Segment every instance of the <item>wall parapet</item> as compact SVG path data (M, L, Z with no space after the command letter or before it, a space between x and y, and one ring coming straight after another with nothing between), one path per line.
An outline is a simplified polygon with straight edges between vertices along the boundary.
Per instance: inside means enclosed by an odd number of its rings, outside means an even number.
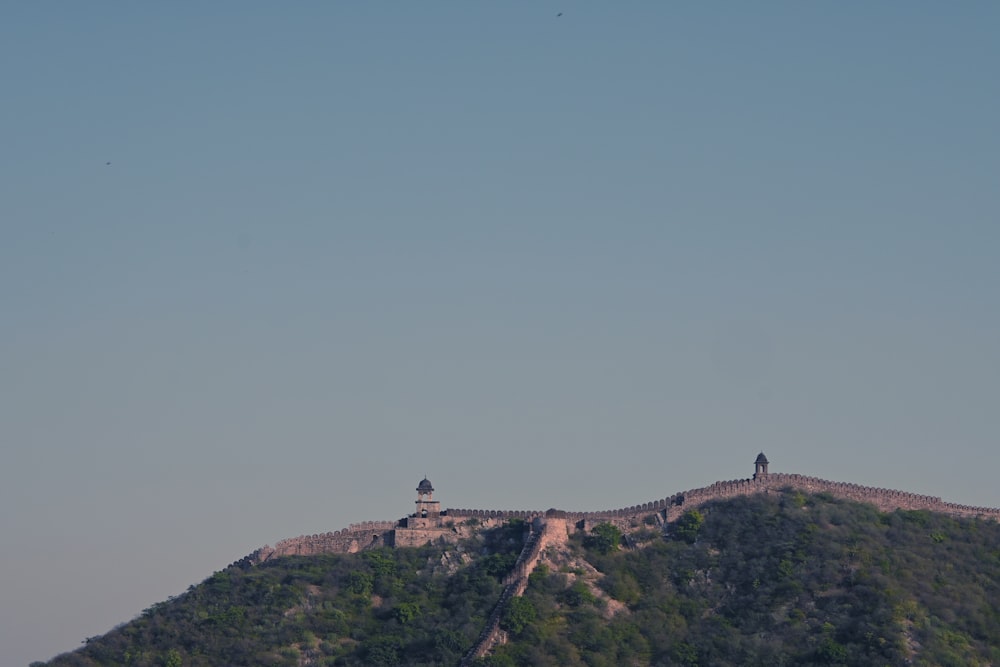
M768 473L751 478L719 481L707 486L676 493L668 497L617 509L581 512L560 512L571 523L589 525L601 522L610 522L625 527L635 520L658 513L664 521L672 521L685 511L710 501L773 491L788 487L812 493L828 493L836 497L874 505L879 511L912 510L926 510L958 517L975 518L1000 521L1000 508L973 506L943 501L940 497L844 482L838 482L792 473ZM323 553L351 553L375 546L390 544L389 534L401 525L399 521L367 521L350 524L348 528L321 534L305 535L281 540L273 546L266 545L230 565L234 567L246 567L264 562L271 558L289 555L313 555ZM442 520L481 519L505 520L518 519L529 521L546 515L546 511L449 508L443 513Z
M496 510L474 509L462 509L448 508L444 513L447 518L460 519L476 518L479 519L507 519L516 518L528 520L544 515L544 511L528 510Z
M386 544L386 534L394 530L398 525L399 521L368 521L350 524L348 528L320 534L304 535L280 540L272 546L265 545L232 565L240 567L262 563L272 558L295 555L306 556L328 553L352 553L362 549Z
M530 574L535 568L545 546L554 539L552 533L561 531L562 538L565 539L566 521L561 517L544 520L543 512L534 524L511 571L503 580L504 588L499 599L476 642L469 650L460 663L461 667L467 667L477 658L483 657L500 639L500 622L503 612L511 598L521 596L527 588Z
M682 512L710 501L765 492L789 487L815 493L826 492L836 497L875 505L880 511L909 510L926 510L969 518L982 518L1000 521L1000 508L981 507L945 502L939 497L849 483L832 481L804 475L787 473L771 473L752 478L719 481L707 486L676 493L667 498L618 509L587 512L566 512L567 519L591 523L605 521L617 523L655 513L662 513L668 519L676 518Z

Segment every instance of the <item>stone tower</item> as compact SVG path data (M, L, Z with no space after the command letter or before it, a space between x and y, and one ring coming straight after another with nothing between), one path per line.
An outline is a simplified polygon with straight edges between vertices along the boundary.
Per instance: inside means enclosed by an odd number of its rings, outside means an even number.
M416 489L418 496L416 502L416 512L413 517L420 518L429 518L436 519L440 514L440 502L433 500L433 495L434 489L431 482L425 477L419 483Z
M755 480L768 474L768 464L769 462L763 452L760 452L755 461L755 472L753 477Z
M426 477L419 482L417 489L416 512L400 520L393 532L392 545L399 547L414 547L437 543L456 543L459 535L447 517L447 510L442 512L439 501L433 499L434 487Z

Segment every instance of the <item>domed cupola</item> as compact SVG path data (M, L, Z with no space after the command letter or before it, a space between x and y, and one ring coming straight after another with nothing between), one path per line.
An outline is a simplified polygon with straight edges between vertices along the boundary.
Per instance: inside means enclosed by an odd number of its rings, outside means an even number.
M768 474L768 466L769 462L763 452L760 452L755 461L755 468L754 479L757 479Z
M430 480L425 477L419 483L416 489L418 495L416 503L416 510L415 517L426 518L432 518L440 515L440 502L433 500L433 495L434 489Z

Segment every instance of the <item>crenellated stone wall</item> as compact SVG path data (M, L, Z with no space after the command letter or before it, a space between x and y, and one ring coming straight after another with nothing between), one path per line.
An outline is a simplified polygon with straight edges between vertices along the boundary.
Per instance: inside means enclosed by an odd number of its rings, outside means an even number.
M523 595L530 577L546 547L555 544L564 544L568 536L567 520L562 512L550 512L536 515L531 524L531 531L513 568L503 581L504 588L498 601L476 643L467 653L460 664L464 667L471 664L476 658L482 657L501 640L500 622L504 609L511 598Z
M647 517L656 516L657 523L674 521L686 511L710 501L790 488L812 493L826 492L836 497L869 504L884 512L898 510L926 510L961 517L1000 521L1000 509L965 505L945 502L939 497L916 494L902 491L826 480L803 475L786 473L767 473L751 478L717 482L711 485L674 494L666 498L618 509L590 512L565 512L521 510L448 509L437 519L438 525L407 528L407 519L399 521L370 521L351 525L346 529L322 534L306 535L279 541L273 547L265 545L231 565L239 567L248 567L281 556L329 553L352 553L380 546L417 546L438 541L456 541L458 533L445 527L475 519L487 527L516 518L533 522L548 515L547 522L557 515L570 525L585 531L600 523L609 522L626 531L642 524Z
M717 482L711 485L678 493L666 498L620 509L592 512L567 512L567 517L586 526L608 521L624 528L652 514L660 513L665 520L672 521L688 510L710 501L767 492L788 487L810 493L826 492L835 497L871 504L881 511L888 512L898 510L926 510L961 517L1000 521L1000 509L965 505L945 502L939 497L911 493L903 491L826 480L797 474L769 473L760 477Z
M565 543L571 529L589 532L597 524L608 522L621 528L627 537L630 531L652 524L660 527L679 518L684 512L715 500L790 489L813 493L827 493L836 497L869 504L884 512L899 510L926 510L957 516L1000 521L1000 509L947 503L938 497L832 481L797 474L767 473L767 461L762 452L757 461L758 473L752 478L717 482L711 485L674 494L666 498L618 509L594 512L515 510L451 509L433 516L412 515L397 521L373 521L350 525L347 529L323 534L306 535L279 541L274 547L265 546L234 563L233 567L248 568L280 556L352 553L381 546L420 546L432 543L455 542L462 536L516 519L524 520L530 528L516 563L504 581L501 595L476 642L463 657L461 666L466 667L506 639L499 626L503 611L511 599L524 593L531 575L547 545ZM418 493L431 483L425 479L418 488Z
M527 520L531 520L544 514L544 512L532 510L491 510L469 509L452 509L450 508L446 510L446 515L454 520L458 521L471 518L482 519L504 519L504 520L516 518Z
M456 542L462 535L517 519L529 522L530 530L517 561L504 581L502 594L474 646L469 649L461 663L463 667L483 656L504 639L500 626L500 618L510 599L523 594L530 576L547 545L565 542L571 529L587 532L599 523L610 522L626 533L650 523L660 526L675 520L688 510L716 500L789 489L813 493L827 493L835 497L870 504L884 512L899 510L927 510L955 516L1000 521L1000 509L948 503L938 497L832 481L796 474L766 472L767 462L762 453L763 466L753 478L717 482L711 485L674 494L666 498L618 509L594 512L512 510L449 509L433 517L413 515L397 521L373 521L350 525L347 529L322 534L306 535L279 541L273 546L263 546L230 566L248 568L280 556L352 553L381 546L420 546L431 543Z
M350 525L347 529L320 534L306 535L281 540L272 547L267 544L232 565L242 567L259 564L273 558L284 556L307 556L328 553L353 553L377 546L393 546L392 535L399 521L370 521Z

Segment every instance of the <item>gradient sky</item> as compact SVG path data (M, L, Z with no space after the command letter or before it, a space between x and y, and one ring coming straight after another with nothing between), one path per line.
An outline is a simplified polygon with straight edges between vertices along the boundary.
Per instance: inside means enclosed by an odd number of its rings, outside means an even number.
M0 10L0 648L5 666L50 658L176 594L265 543L410 512L419 478L430 476L445 507L594 510L636 504L720 480L750 476L757 451L766 451L774 470L931 494L956 502L1000 507L1000 84L1000 5L994 2L683 3L241 2L7 2Z

